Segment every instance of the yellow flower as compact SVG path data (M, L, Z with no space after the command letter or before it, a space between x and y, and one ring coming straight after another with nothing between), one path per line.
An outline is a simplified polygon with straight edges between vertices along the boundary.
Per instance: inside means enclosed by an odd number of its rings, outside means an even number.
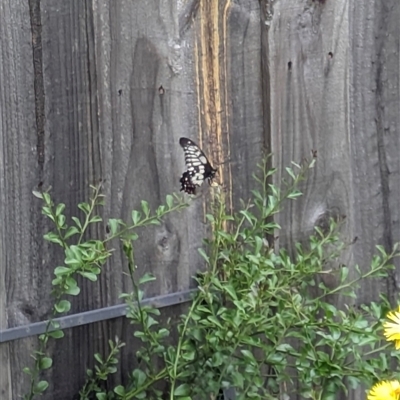
M395 347L396 349L400 349L400 305L397 311L392 311L388 313L387 318L393 322L388 321L384 322L383 326L384 328L384 334L388 341L395 341Z
M368 400L398 400L400 393L400 385L399 381L396 380L392 381L385 381L379 382L372 387L368 394Z

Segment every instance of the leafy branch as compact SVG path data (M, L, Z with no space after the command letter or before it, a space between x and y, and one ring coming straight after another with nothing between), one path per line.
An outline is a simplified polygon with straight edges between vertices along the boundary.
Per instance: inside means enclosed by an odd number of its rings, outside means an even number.
M65 213L65 204L61 203L56 206L48 192L33 192L34 196L43 201L42 213L54 224L54 230L44 235L45 240L59 245L64 251L64 265L55 267L54 272L55 277L52 282L53 305L50 317L46 324L45 332L39 336L39 342L38 349L31 354L35 361L33 367L26 367L22 370L30 376L30 383L29 392L23 396L24 400L31 400L38 395L43 394L49 386L49 382L40 378L42 372L52 366L52 360L46 353L47 344L51 338L58 339L62 338L64 334L55 318L70 311L71 303L66 296L76 296L80 294L80 290L77 280L77 275L96 283L104 265L111 256L113 250L106 247L109 241L118 238L136 240L138 236L135 231L139 228L157 224L169 214L183 209L189 205L177 195L167 195L166 200L166 205L161 205L153 214L147 202L141 201L141 211L132 210L132 224L127 224L118 219L110 219L109 224L110 234L107 238L99 239L91 238L84 240L92 225L102 223L103 219L95 212L104 204L100 186L91 186L92 193L88 203L84 202L77 205L83 214L83 220L73 215L69 226ZM106 380L108 374L115 372L116 356L123 344L117 338L115 342L109 341L111 351L109 356L104 362L98 353L95 357L100 366L96 366L96 372L88 372L88 379L84 387L81 391L81 399L87 398L93 390L97 391L97 397L104 395L99 388L99 380Z

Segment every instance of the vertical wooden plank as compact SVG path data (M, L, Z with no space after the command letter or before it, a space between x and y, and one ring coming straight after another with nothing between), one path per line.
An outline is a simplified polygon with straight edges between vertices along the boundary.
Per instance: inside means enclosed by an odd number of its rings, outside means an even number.
M100 161L100 138L98 124L98 109L96 63L94 43L93 12L90 1L41 1L43 57L43 78L46 121L45 149L46 155L44 178L44 186L52 186L52 194L55 202L62 202L66 204L67 216L80 215L76 207L79 202L89 199L89 184L97 184L102 177L102 165ZM49 346L50 353L53 358L53 367L48 374L50 387L44 398L74 398L84 381L86 368L91 364L95 351L103 353L107 346L105 335L105 324L100 323L81 327L66 331L64 339ZM107 294L103 295L100 285L80 279L81 294L76 298L70 298L72 305L72 312L79 312L98 308L106 305ZM48 253L48 263L51 270L57 265L63 265L63 251L53 250L54 254ZM48 280L48 290L43 294L44 302L51 302L50 293L51 286ZM97 235L104 233L100 227Z
M374 245L381 244L389 251L395 242L400 241L399 215L400 169L399 109L400 105L399 80L400 65L399 60L400 29L399 25L400 11L400 4L395 1L378 2L373 0L355 4L350 7L351 39L350 108L350 119L353 167L353 184L356 188L354 218L358 228L357 235L361 238L359 246L355 250L356 260L368 260L374 252ZM372 282L363 285L359 300L364 301L377 298L380 293L386 293L394 306L397 306L399 286L399 261L395 260L396 269L389 279L380 283ZM363 395L360 389L351 398L356 399Z
M312 149L317 150L317 163L300 189L304 194L299 200L285 203L285 209L278 217L278 222L283 228L279 233L279 244L291 248L297 241L306 242L315 226L326 227L331 217L339 219L346 215L346 223L342 228L343 240L351 240L357 230L354 219L354 196L353 192L351 150L349 141L350 133L348 116L349 80L349 34L349 22L348 1L328 2L315 2L303 1L297 2L281 1L274 4L272 18L270 22L269 36L271 88L271 141L274 165L279 167L279 172L276 177L276 183L280 184L286 166L290 166L291 161L299 162L306 157L310 158ZM354 257L350 249L342 258L342 263L351 263ZM300 398L294 386L291 398ZM324 278L326 284L333 284Z
M368 1L362 4L356 4L351 9L352 64L351 77L351 118L354 166L354 184L358 186L357 197L357 208L355 216L363 238L362 252L365 248L370 256L376 243L382 244L388 249L400 239L398 198L400 189L399 134L399 59L398 54L400 31L398 20L400 13L399 3L392 1L382 3L375 1ZM365 292L387 291L393 300L397 298L398 284L398 276L394 275L392 281L381 287L367 287Z
M196 26L198 31L196 44L198 69L200 122L200 130L202 137L209 139L204 144L209 147L215 164L222 164L219 169L219 183L223 185L228 193L227 199L229 208L234 208L242 197L247 198L250 192L251 178L264 146L262 93L261 56L259 2L247 1L237 3L230 1L216 2L204 0L200 2L199 15Z
M35 76L30 8L28 2L14 1L3 1L0 5L0 100L1 141L0 156L0 214L2 222L0 229L0 329L3 329L36 321L43 317L44 308L39 302L42 277L46 275L42 270L41 246L42 225L38 206L32 199L31 191L40 183L41 168L39 160L35 93ZM0 346L0 395L2 399L14 399L19 397L26 385L26 375L22 374L22 366L30 362L29 352L35 340L30 338L24 344L8 343Z
M347 100L348 96L348 3L299 2L294 5L284 1L275 4L269 35L271 84L272 148L274 155L274 163L282 170L293 161L299 162L302 158L311 156L311 149L318 150L318 163L304 187L305 196L299 201L287 204L288 208L281 222L285 229L280 235L284 241L296 240L305 232L310 233L319 220L333 213L339 215L345 214L352 221L351 207L350 156L348 141ZM352 235L351 223L346 229L348 234Z

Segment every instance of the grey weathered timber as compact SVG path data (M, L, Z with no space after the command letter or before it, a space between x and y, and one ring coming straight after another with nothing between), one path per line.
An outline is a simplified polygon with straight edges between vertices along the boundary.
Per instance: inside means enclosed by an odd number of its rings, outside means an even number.
M21 324L40 319L48 306L44 307L39 289L46 273L43 269L42 257L44 245L40 238L42 234L42 224L38 205L32 201L31 190L37 186L40 180L40 168L37 151L38 135L36 123L35 84L35 70L32 53L32 40L28 1L1 1L0 6L0 122L1 129L0 150L0 218L2 222L0 226L0 329ZM21 360L29 361L25 353L31 350L32 340L28 338L21 347L17 343L0 347L0 398L9 400L17 398L15 391L20 375Z
M182 136L191 137L202 146L214 165L219 165L219 182L227 188L229 205L235 205L239 197L248 197L250 176L265 144L263 120L263 98L261 82L261 32L259 2L255 0L237 2L202 0L176 2L168 0L112 1L51 0L22 2L1 0L0 5L0 91L1 95L0 210L3 223L0 229L0 328L5 329L45 320L49 316L52 269L63 262L62 250L41 240L50 226L40 213L40 201L31 195L32 189L52 187L53 200L66 203L68 215L76 215L76 203L88 198L88 185L102 180L107 202L102 216L129 219L131 210L145 198L153 208L164 201L166 194L179 190L179 179L184 167L183 155L177 141ZM142 232L136 248L136 261L140 272L148 271L156 275L158 281L148 287L147 296L168 294L193 287L192 275L203 266L197 251L206 232L204 216L212 191L205 186L188 209L180 214L168 217L162 226ZM93 364L93 353L107 350L107 339L117 335L131 345L132 328L122 319L77 327L66 331L66 337L49 348L55 366L46 374L51 386L42 399L70 399L76 396L85 378L85 370ZM119 304L118 294L131 290L124 272L123 255L117 250L97 283L81 281L82 296L72 299L72 314ZM35 349L35 339L24 339L0 345L0 391L2 399L12 400L26 392L29 379L21 372L23 367L31 364L30 352ZM122 355L120 375L133 368L134 348L127 346ZM164 316L176 318L184 309L174 305ZM100 226L92 235L104 235L104 229Z
M284 228L280 235L280 242L286 244L304 240L304 234L309 234L315 225L325 226L330 217L339 218L346 217L342 231L344 240L352 241L357 236L356 242L343 257L343 262L353 266L355 262L364 270L368 269L376 244L382 244L389 250L393 243L400 240L398 199L400 186L399 163L399 30L400 4L395 1L300 1L281 0L274 2L272 18L269 22L269 61L271 81L271 138L274 163L281 168L310 154L311 149L317 150L317 166L302 187L304 198L292 203L280 217L279 222ZM377 300L380 293L387 293L393 301L398 279L396 272L388 281L363 283L357 302ZM366 397L362 389L337 398L357 399ZM330 280L326 284L336 284Z

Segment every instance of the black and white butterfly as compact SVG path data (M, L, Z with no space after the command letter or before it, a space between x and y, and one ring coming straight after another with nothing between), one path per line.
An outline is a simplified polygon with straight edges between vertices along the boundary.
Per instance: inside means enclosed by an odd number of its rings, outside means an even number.
M185 158L185 162L187 169L182 175L180 179L181 186L180 190L190 194L195 194L197 188L207 179L210 185L217 171L217 170L212 167L204 153L192 140L183 137L178 141L184 151Z

